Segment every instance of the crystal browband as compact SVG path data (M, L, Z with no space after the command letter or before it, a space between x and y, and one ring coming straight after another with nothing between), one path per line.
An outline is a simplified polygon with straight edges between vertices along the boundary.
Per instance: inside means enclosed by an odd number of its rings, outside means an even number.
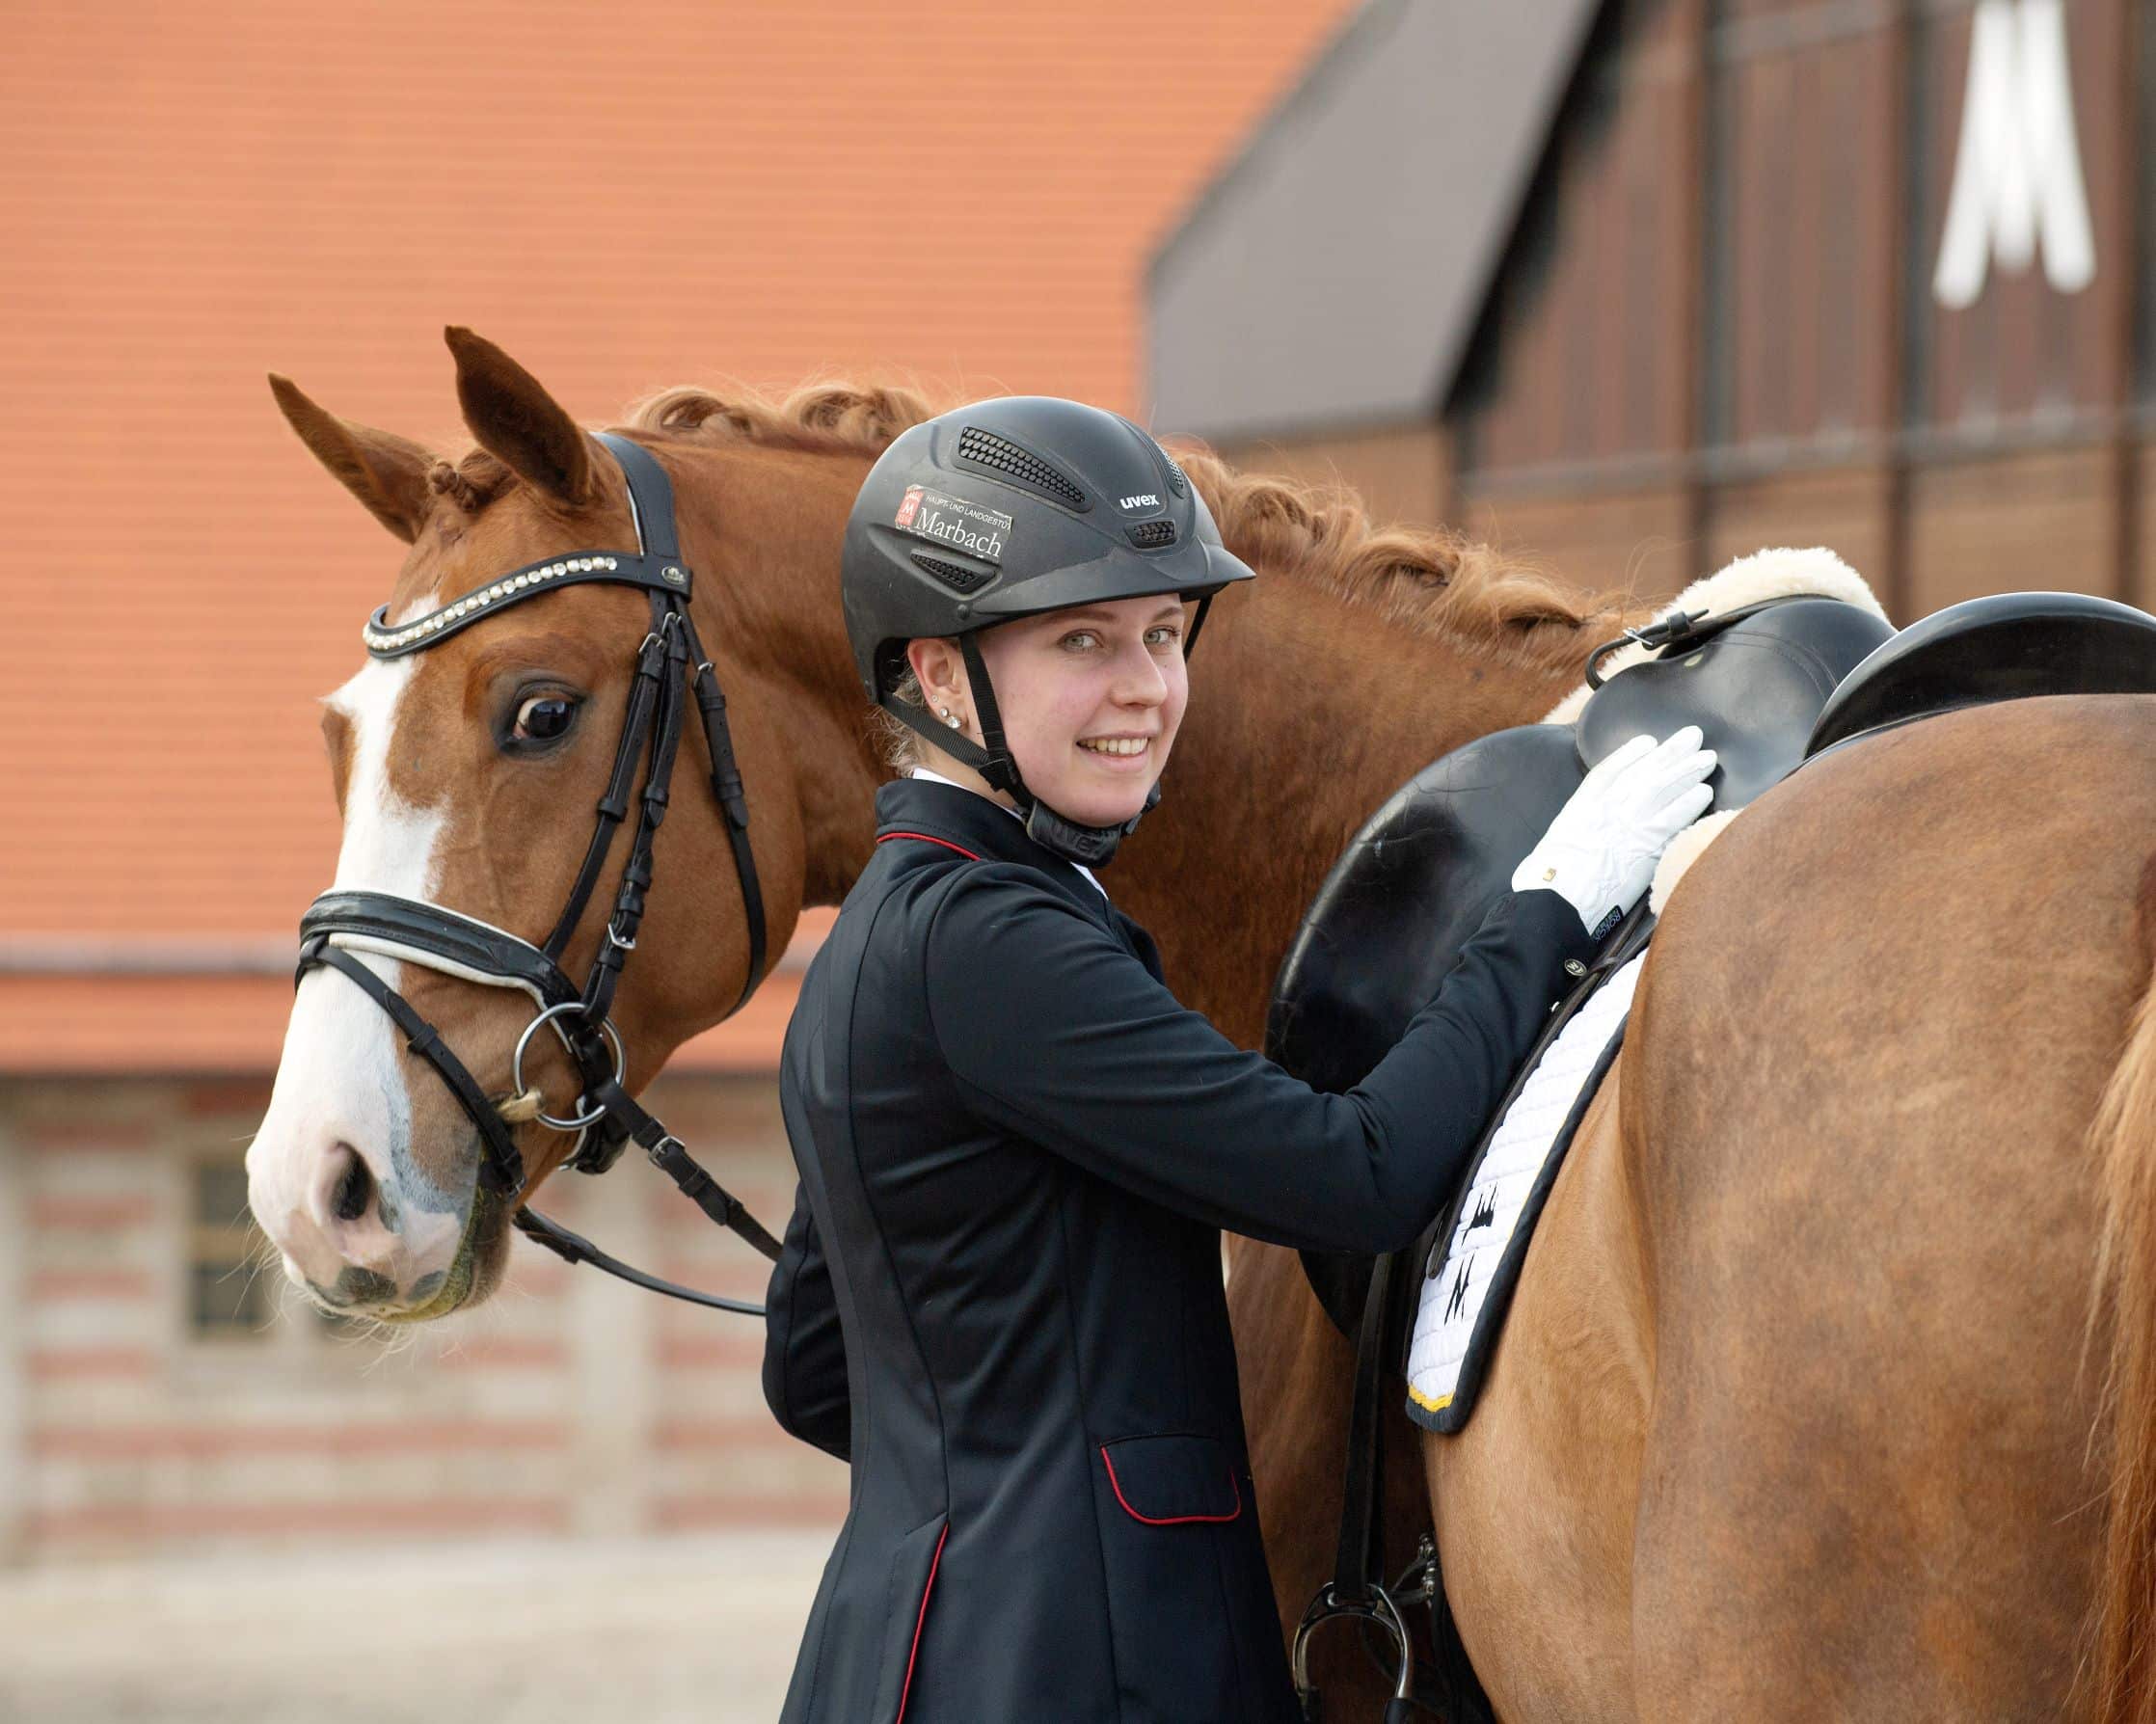
M363 640L369 654L379 658L395 657L433 643L509 601L526 596L534 589L590 582L608 582L675 591L687 597L690 591L690 572L677 560L615 552L586 552L528 566L482 586L409 624L392 629L386 626L388 606L381 606L363 627Z

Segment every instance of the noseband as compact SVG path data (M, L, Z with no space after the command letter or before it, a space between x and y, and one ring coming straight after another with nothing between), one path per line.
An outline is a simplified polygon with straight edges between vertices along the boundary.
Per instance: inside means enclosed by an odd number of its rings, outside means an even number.
M625 721L589 845L566 903L544 946L427 902L369 891L334 891L319 897L303 916L296 985L317 964L339 970L389 1013L414 1052L431 1064L478 1131L482 1147L480 1186L512 1206L515 1226L572 1263L588 1262L638 1285L717 1308L761 1316L763 1307L685 1288L628 1267L579 1236L521 1203L527 1177L508 1119L530 1118L578 1137L565 1166L590 1175L607 1171L632 1138L712 1218L776 1260L779 1243L624 1090L624 1052L608 1016L627 957L634 949L652 877L653 852L692 690L706 741L712 787L736 861L750 949L737 1011L762 977L768 946L765 909L748 835L748 813L714 664L702 649L688 606L693 578L679 551L670 480L651 453L622 437L597 434L623 469L638 540L638 552L581 552L518 569L403 627L391 629L383 606L362 630L369 655L384 661L414 655L526 598L575 584L603 583L639 587L650 601L650 629L639 647ZM492 1099L428 1022L357 956L368 952L486 985L521 988L539 1010L515 1045L509 1095ZM649 754L621 881L589 974L579 989L559 965L593 894L619 827L629 819L636 770ZM573 1114L556 1118L535 1107L522 1071L526 1049L542 1024L557 1037L577 1064L584 1088Z

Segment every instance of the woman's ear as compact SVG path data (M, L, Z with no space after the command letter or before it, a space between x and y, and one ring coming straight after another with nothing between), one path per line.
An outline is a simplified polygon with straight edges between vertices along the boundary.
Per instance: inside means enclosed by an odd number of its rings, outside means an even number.
M954 639L925 637L912 640L907 647L908 663L922 688L925 701L931 710L967 702L969 686L962 655Z

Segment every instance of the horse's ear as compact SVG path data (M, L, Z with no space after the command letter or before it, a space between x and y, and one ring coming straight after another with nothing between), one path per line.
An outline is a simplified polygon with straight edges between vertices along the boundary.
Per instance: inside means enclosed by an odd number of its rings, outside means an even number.
M414 542L436 500L427 479L436 459L427 449L401 437L345 420L322 409L286 378L273 373L268 379L281 410L308 448L387 528L407 543Z
M468 329L450 325L445 335L457 363L457 388L464 418L478 443L530 484L563 503L577 507L590 500L595 487L589 439L537 381L503 351Z

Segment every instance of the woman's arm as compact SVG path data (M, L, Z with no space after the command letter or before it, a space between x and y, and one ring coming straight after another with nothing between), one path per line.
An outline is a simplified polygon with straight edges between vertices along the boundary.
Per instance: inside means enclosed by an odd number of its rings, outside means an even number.
M1387 1252L1407 1246L1441 1205L1566 983L1562 962L1593 951L1577 911L1554 892L1531 889L1502 899L1394 1049L1355 1091L1324 1095L1221 1036L1203 1016L1186 1009L1097 923L1016 868L957 870L928 937L926 976L930 1015L947 1064L979 1115L1152 1200L1227 1228L1296 1247Z
M830 1273L804 1193L797 1188L795 1206L767 1295L767 1345L762 1376L766 1399L781 1426L790 1434L844 1460L849 1459L850 1407L842 1331Z

